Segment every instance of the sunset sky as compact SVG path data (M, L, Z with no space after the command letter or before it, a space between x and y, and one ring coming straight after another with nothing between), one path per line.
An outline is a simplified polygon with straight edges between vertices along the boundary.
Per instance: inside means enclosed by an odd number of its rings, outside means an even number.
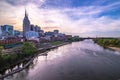
M87 36L93 37L97 36L110 37L120 37L120 0L0 0L0 25L9 24L14 26L14 28L18 30L22 30L23 19L24 17L25 9L26 7L27 11L31 24L39 25L43 29L46 31L57 29L59 29L61 33L62 32L67 34L78 35L82 37L89 37Z

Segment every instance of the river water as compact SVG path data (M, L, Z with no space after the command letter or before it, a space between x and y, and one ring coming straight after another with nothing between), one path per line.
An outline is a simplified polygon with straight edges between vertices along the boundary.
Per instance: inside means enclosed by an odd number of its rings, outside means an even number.
M91 40L83 40L85 41L78 42L74 42L70 44L62 46L46 53L49 55L45 56L38 56L38 57L34 59L33 64L30 65L29 68L26 69L20 72L6 78L4 79L7 80L120 80L120 53L116 51L108 50L110 49L105 49L100 46L96 44Z

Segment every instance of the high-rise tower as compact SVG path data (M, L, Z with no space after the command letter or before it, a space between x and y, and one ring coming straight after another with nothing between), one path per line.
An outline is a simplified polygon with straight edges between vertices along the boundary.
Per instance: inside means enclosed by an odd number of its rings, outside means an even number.
M26 34L26 32L30 31L30 23L26 9L25 10L25 15L23 21L23 37L27 37L25 36Z

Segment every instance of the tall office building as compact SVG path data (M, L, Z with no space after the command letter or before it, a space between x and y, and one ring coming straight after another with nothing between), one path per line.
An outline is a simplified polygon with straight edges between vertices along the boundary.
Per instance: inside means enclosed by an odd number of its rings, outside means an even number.
M25 16L23 22L23 37L27 37L25 36L26 34L26 32L30 31L30 23L27 12L26 11L25 9Z

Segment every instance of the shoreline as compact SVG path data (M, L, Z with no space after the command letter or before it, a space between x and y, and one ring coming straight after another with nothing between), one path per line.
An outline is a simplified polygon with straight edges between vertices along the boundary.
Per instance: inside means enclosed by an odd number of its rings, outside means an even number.
M61 44L50 46L52 47L42 48L38 48L38 50L36 54L35 53L34 57L30 58L30 59L23 67L10 72L10 73L0 76L0 79L4 80L4 78L19 72L23 70L30 65L30 64L34 59L35 58L38 56L46 55L46 51L59 47L65 45L69 44L71 42L66 42ZM38 52L42 51L44 51L42 53L38 53Z
M109 49L120 52L120 48L116 47L110 47L108 46Z
M119 42L120 44L120 39L118 38L106 38L102 37L104 38L94 38L93 41L99 45L103 47L111 50L120 52L120 47L118 46L120 46Z

